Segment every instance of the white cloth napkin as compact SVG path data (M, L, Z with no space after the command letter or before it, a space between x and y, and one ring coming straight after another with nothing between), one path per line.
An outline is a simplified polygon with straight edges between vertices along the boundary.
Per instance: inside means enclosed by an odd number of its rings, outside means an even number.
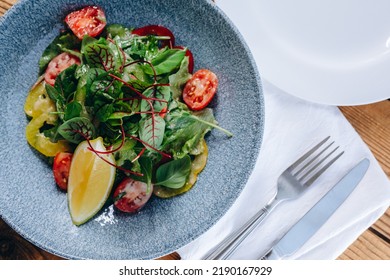
M370 160L371 164L364 178L347 200L306 244L293 255L285 259L335 259L386 211L390 204L390 182L372 154L356 132L342 114L337 107L316 104L304 101L287 94L263 79L263 84L265 103L265 128L262 146L255 168L246 186L233 206L224 217L207 232L194 241L177 251L183 259L201 259L210 252L216 244L243 224L257 211L263 207L273 196L276 190L276 181L281 172L312 146L329 135L340 146L340 150L344 150L345 154L318 179L302 197L295 201L281 205L272 212L267 218L242 244L232 257L234 259L257 259L265 254L274 242L283 236L286 231L297 221L333 186L359 161L366 157Z

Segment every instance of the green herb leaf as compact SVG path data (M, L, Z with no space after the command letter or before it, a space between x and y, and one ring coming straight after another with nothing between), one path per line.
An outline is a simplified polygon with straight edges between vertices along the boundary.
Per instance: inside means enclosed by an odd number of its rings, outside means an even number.
M172 93L172 98L174 99L178 99L181 97L184 87L187 82L192 76L188 71L189 58L186 55L182 61L180 67L180 68L176 73L169 76L169 82Z
M76 79L75 74L77 67L76 63L72 65L60 73L56 78L54 87L63 97L66 101L73 94L74 94L77 89L78 80Z
M150 157L142 156L137 160L141 168L141 172L143 175L144 176L140 176L132 175L132 178L138 181L139 181L143 182L147 184L147 192L148 194L150 190L151 191L152 180L153 164L152 160Z
M81 117L77 117L69 120L63 123L58 129L58 133L68 141L72 143L78 144L86 139L86 138L91 139L95 138L96 134L95 127L88 118Z
M51 100L52 100L55 102L56 106L58 112L64 112L65 108L66 99L52 86L48 84L45 84L45 88ZM60 117L63 118L63 117L60 113Z
M187 155L182 158L174 160L164 164L159 167L156 172L156 180L155 184L164 186L170 188L175 188L173 189L181 188L185 184L191 169L191 158Z
M126 40L121 40L121 45L124 50L129 56L135 60L143 59L149 61L150 61L159 54L159 40L156 39L155 36L146 36L148 37L140 36L134 36L134 35Z

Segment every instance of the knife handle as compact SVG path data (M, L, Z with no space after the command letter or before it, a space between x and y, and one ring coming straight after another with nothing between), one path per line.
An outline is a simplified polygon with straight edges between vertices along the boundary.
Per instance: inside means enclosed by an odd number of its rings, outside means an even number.
M268 214L278 203L274 199L274 202L268 205L260 210L249 220L240 228L223 240L212 253L207 256L204 260L226 260L236 249L249 234L261 223Z

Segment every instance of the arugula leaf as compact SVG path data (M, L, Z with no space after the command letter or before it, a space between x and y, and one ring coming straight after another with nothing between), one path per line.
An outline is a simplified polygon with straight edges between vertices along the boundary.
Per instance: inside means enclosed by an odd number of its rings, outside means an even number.
M54 39L51 44L48 45L44 51L39 61L39 73L42 74L45 70L50 61L65 50L79 49L80 47L80 40L73 34L68 32L66 33L61 34Z
M183 59L185 56L185 50L177 49L165 49L165 50L159 53L156 57L151 60L151 62L157 75L160 75L169 73L179 68ZM144 65L144 70L146 74L152 75L154 74L153 70L150 65Z
M66 140L72 143L78 144L86 139L84 138L93 139L96 135L96 131L94 126L88 118L82 117L77 117L69 120L64 123L58 127L58 133Z
M198 154L203 151L198 149L200 140L203 139L206 133L211 130L211 125L217 125L211 109L207 108L201 111L194 112L192 113L179 107L168 114L167 120L166 131L162 147L163 150L172 154L176 158L181 158L187 154Z
M111 24L106 26L106 31L108 35L112 38L119 36L119 39L123 39L129 36L131 36L131 32L130 29L123 26L119 24Z
M140 139L149 145L155 148L155 149L159 149L163 140L164 136L165 128L165 120L158 115L151 116L153 115L150 115L140 120L139 125L139 133ZM146 147L147 149L152 150L154 150L147 146Z
M141 36L133 36L128 39L121 41L121 45L125 52L131 57L135 60L144 59L148 61L152 60L152 59L158 55L159 51L159 40L156 39L155 36L139 37Z
M177 189L183 187L191 170L191 158L187 155L182 158L171 161L162 165L157 169L156 174L156 180L155 184L165 186L165 187Z

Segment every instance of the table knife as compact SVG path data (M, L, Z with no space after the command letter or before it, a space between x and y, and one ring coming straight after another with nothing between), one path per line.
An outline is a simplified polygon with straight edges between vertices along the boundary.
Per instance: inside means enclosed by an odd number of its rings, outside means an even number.
M365 158L354 167L331 189L294 225L287 232L272 248L262 259L265 260L272 260L279 259L290 256L296 252L300 248L311 238L343 203L354 190L364 176L370 164L369 160Z

